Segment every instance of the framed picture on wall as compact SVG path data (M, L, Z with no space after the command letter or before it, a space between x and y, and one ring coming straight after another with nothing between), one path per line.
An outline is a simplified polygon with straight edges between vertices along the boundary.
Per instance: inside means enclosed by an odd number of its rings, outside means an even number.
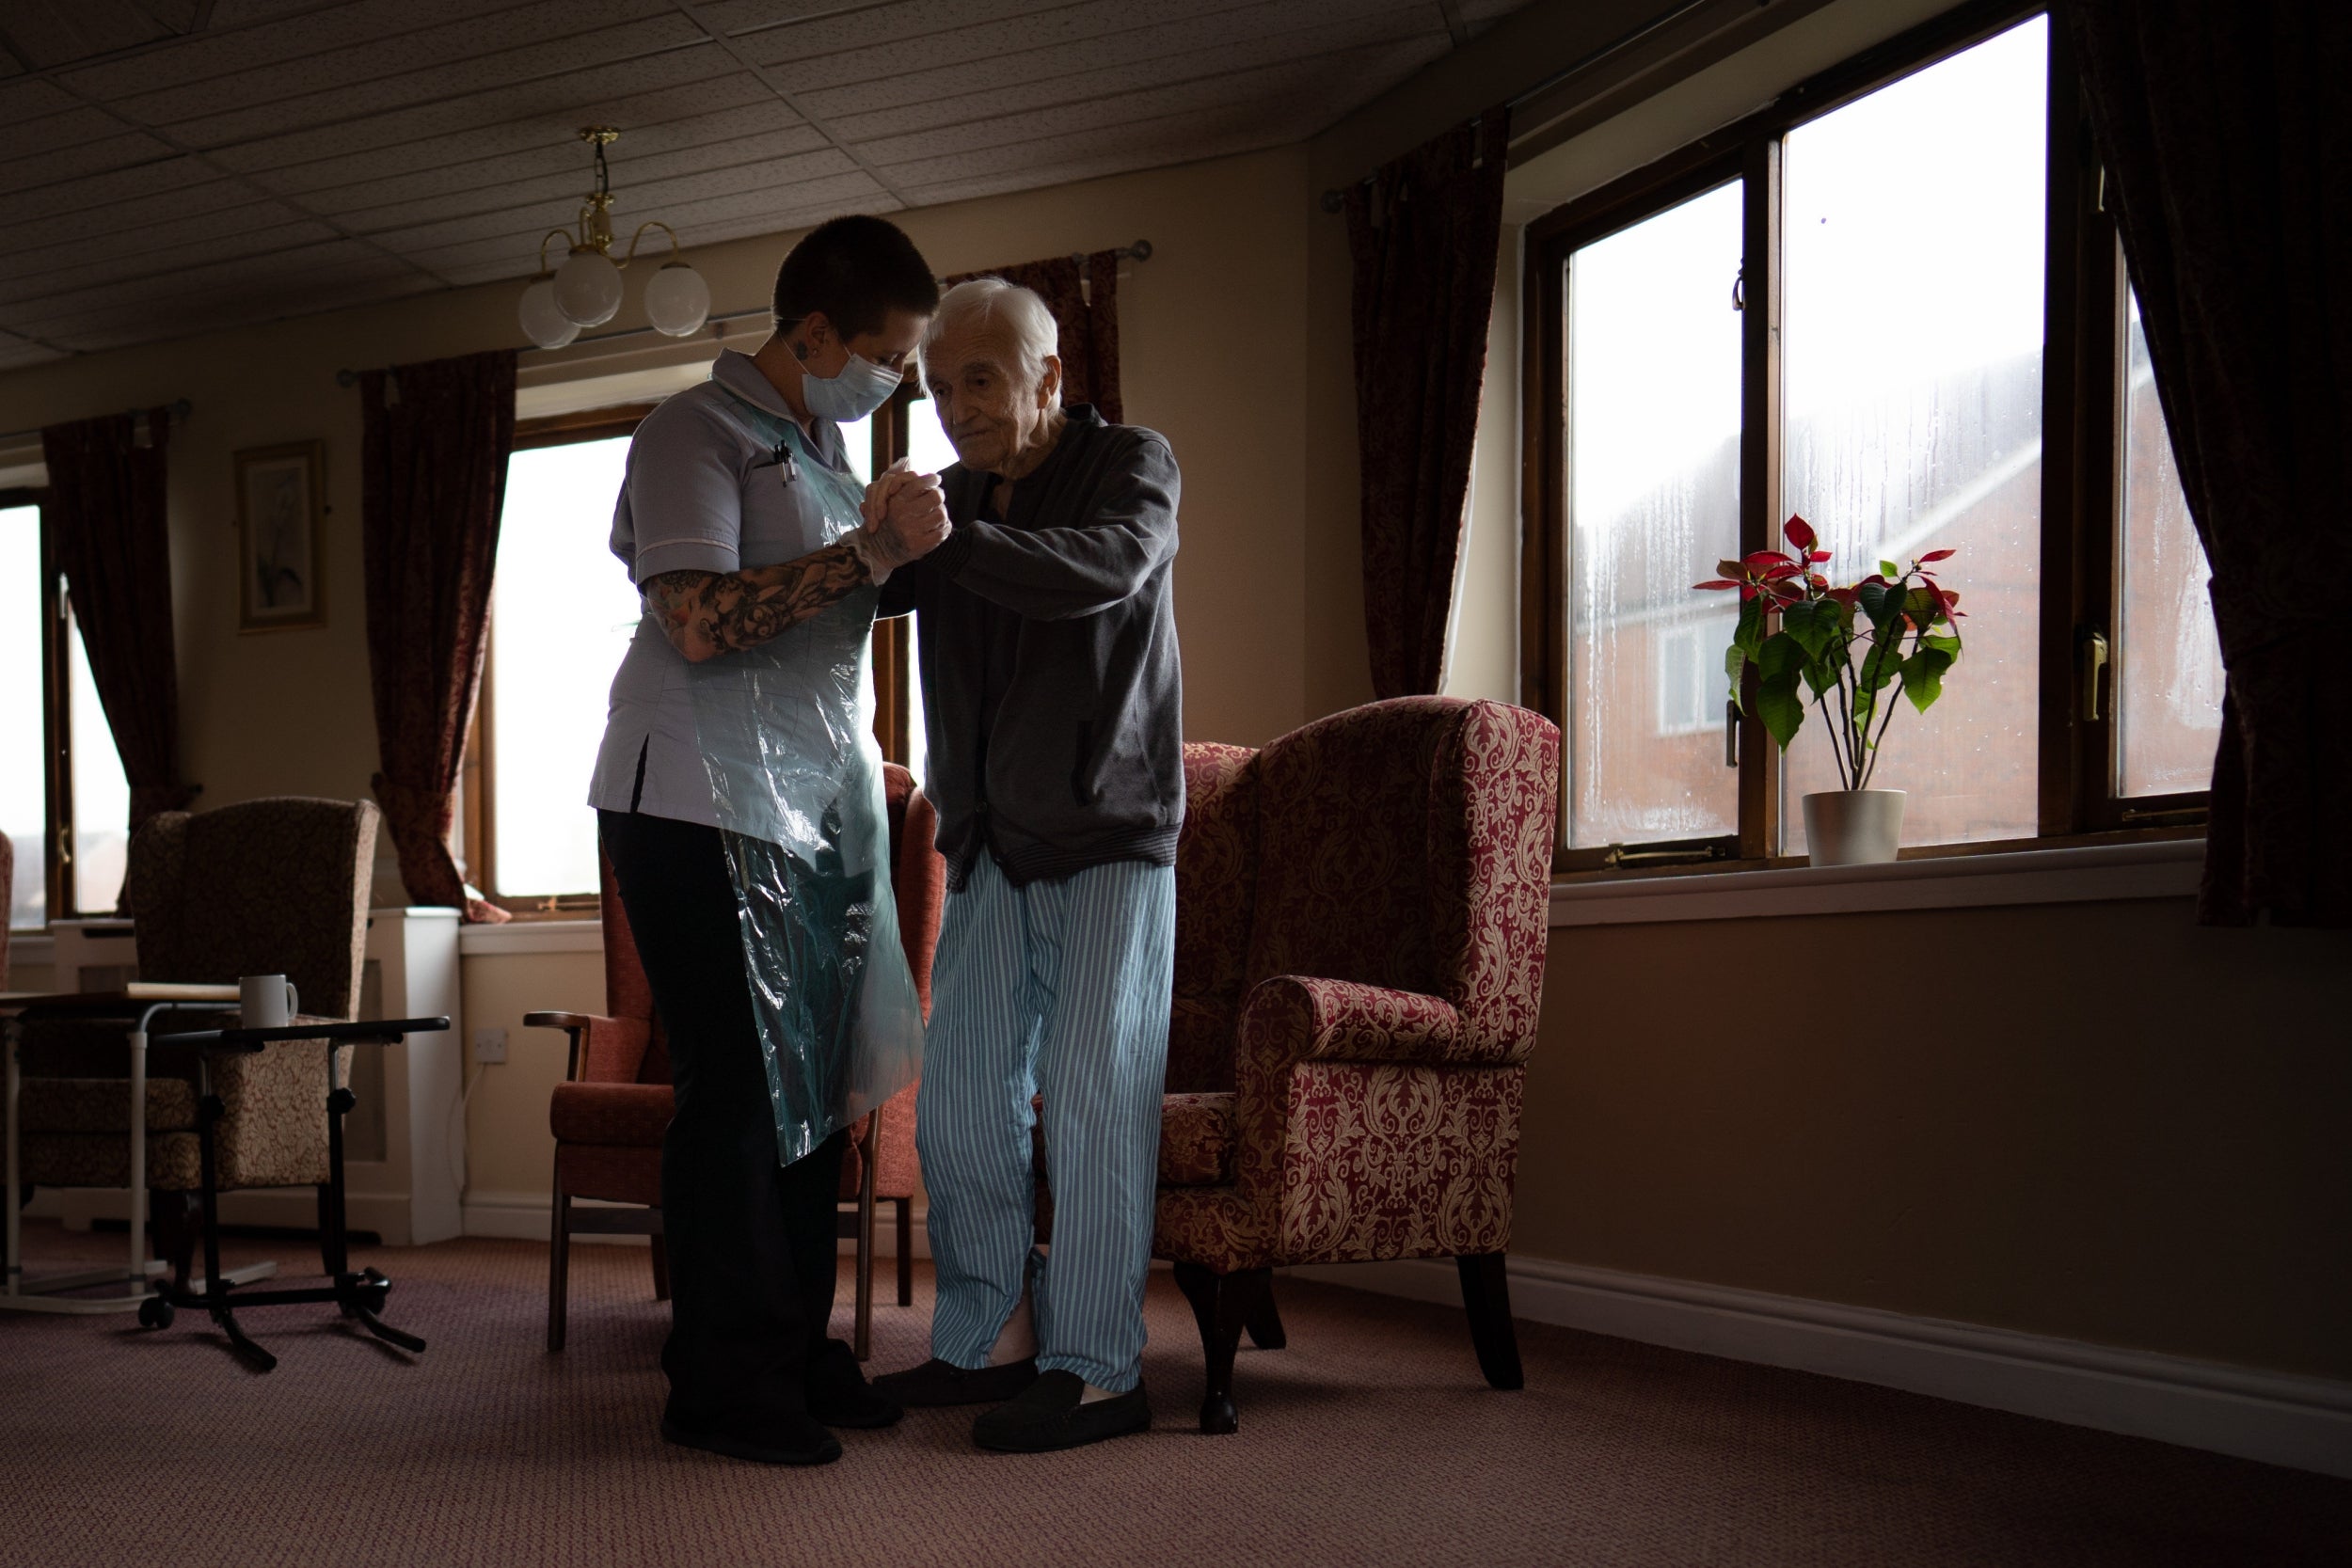
M240 631L256 632L324 626L321 570L324 442L315 440L239 451L233 455L239 533Z

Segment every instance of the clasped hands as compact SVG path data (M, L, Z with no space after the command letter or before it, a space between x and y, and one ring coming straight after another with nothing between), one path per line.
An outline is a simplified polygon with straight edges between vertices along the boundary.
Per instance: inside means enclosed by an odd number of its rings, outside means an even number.
M844 539L864 562L876 584L884 581L893 570L924 556L946 539L951 529L938 475L914 472L909 460L901 458L869 485L860 507L864 524Z

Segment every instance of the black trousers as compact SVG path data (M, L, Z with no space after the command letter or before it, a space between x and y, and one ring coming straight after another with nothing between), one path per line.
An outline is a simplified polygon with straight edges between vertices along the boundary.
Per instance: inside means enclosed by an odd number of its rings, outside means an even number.
M600 811L600 831L670 1049L676 1106L662 1152L662 1196L674 1322L661 1359L671 1386L670 1414L701 1422L746 1419L804 1407L804 1370L826 1335L837 1276L837 1201L847 1132L837 1132L802 1160L782 1166L739 927L737 902L718 829L659 817Z

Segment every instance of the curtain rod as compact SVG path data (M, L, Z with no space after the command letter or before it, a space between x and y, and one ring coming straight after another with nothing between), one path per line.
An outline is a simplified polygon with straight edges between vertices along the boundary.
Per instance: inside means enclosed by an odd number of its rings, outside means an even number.
M1718 0L1683 0L1669 9L1546 76L1504 101L1502 107L1513 111L1688 14ZM1334 214L1344 208L1346 186L1327 188L1319 198L1322 211ZM1367 174L1353 184L1370 184L1376 176ZM1467 121L1474 126L1483 117L1484 111ZM1769 5L1772 0L1756 0L1759 9Z
M0 433L0 445L9 444L31 437L40 436L46 427L33 427L26 429ZM192 412L192 404L184 397L165 405L175 420L185 420ZM142 407L122 411L129 414L135 421L143 420L154 405L151 404Z
M769 317L772 312L767 306L756 309L708 317L705 327L689 337L707 331L713 337L723 338L729 325ZM654 334L653 326L639 326L574 339L565 348L612 342ZM1111 254L1116 260L1149 261L1155 252L1152 242L1141 238L1131 245L1114 249ZM336 371L337 386L347 388L357 384L362 372L345 368ZM1073 252L1068 259L1083 266L1087 252ZM563 352L532 349L521 352ZM383 367L388 371L397 367Z

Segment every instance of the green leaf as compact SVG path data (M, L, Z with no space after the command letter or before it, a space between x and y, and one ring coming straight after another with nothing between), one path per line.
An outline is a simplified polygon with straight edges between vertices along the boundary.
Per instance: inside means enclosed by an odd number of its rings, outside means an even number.
M1879 563L1879 570L1881 575L1891 580L1899 580L1903 575L1894 562L1883 560Z
M1798 693L1799 674L1792 669L1784 675L1765 678L1759 682L1758 717L1780 748L1785 751L1803 725L1806 706Z
M1860 608L1882 633L1899 626L1905 593L1899 585L1880 584L1865 582L1857 587L1857 598Z
M1798 694L1803 666L1806 661L1801 645L1785 630L1765 640L1758 653L1759 683L1758 717L1776 742L1784 751L1803 725L1805 705Z
M1824 599L1788 606L1782 612L1782 625L1785 631L1795 640L1811 661L1820 659L1837 634L1838 608L1834 601Z
M1838 686L1838 663L1828 656L1808 660L1803 667L1803 675L1805 683L1817 699L1825 696Z
M1926 634L1921 637L1920 645L1925 648L1937 649L1949 655L1956 661L1962 650L1962 641L1957 635L1940 634Z
M1940 696L1942 676L1954 661L1950 654L1933 647L1925 647L1905 659L1899 668L1903 678L1902 690L1918 711L1925 712Z
M1732 647L1747 655L1753 655L1762 641L1764 597L1759 595L1742 601Z

